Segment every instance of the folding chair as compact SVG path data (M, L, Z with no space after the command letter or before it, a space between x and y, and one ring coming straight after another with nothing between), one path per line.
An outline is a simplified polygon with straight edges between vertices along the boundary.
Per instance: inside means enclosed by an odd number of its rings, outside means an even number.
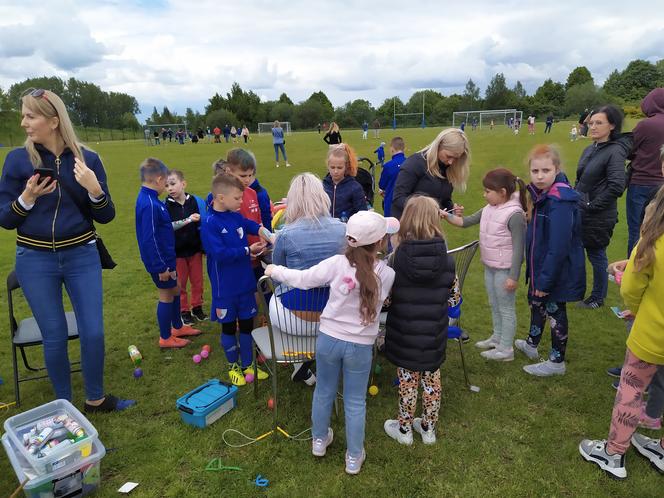
M292 291L289 295L290 310L281 305L277 307L277 318L275 323L270 317L269 306L265 296L273 295L272 299L276 299L275 286L271 278L264 275L258 282L259 306L267 321L267 325L253 330L252 336L260 353L270 362L273 403L273 430L278 430L278 411L280 407L278 396L277 365L300 363L314 361L316 351L316 344L319 328L320 312L306 310L313 310L322 309L329 294L329 287L321 288L304 291L280 286L276 292L283 296L285 290ZM254 381L254 393L257 397L258 383Z
M454 257L455 264L455 268L459 289L463 300L463 286L467 272L474 256L479 246L479 241L476 240L463 246L448 250L448 254ZM461 314L460 309L456 317L450 316L450 324L448 327L448 339L455 339L459 345L460 354L465 381L467 386L471 391L475 392L480 391L478 387L470 384L467 371L463 349L463 342L461 338L463 331L460 324Z
M7 297L9 318L12 346L14 381L16 405L20 407L20 399L19 384L22 382L47 378L47 374L38 375L26 377L19 377L17 357L17 349L20 350L21 355L25 368L33 372L41 372L47 369L44 367L35 367L30 365L25 352L25 348L42 345L42 335L35 318L31 316L18 322L15 316L14 307L13 292L21 288L14 270L7 276ZM68 332L68 340L73 340L79 338L76 320L75 316L73 312L65 312ZM76 369L72 369L71 372L81 372L80 368ZM72 365L77 365L81 362L73 362Z

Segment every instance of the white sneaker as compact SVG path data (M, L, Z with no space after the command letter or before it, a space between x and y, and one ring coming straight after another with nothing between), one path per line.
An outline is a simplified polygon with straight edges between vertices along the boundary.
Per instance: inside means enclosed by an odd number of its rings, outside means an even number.
M481 356L489 360L508 362L514 360L514 352L513 348L503 348L499 346L497 347L480 353Z
M421 434L422 440L424 444L429 445L434 444L436 441L435 428L430 427L425 432L422 427L422 418L414 418L413 423L413 429L417 432Z
M413 441L413 435L411 430L406 433L401 432L400 427L398 420L389 419L384 422L384 429L388 436L394 439L401 444L406 445L412 445Z
M345 460L345 464L346 462L345 469L346 473L353 475L358 474L361 470L362 465L366 458L366 453L363 448L362 453L359 457L352 457L346 451Z
M280 166L280 165L277 161L276 166L278 169Z
M660 440L647 437L638 433L634 433L631 439L631 441L638 453L650 461L653 467L661 473L664 473L664 448L660 445Z
M581 455L585 460L597 464L603 470L608 473L613 477L617 479L625 479L627 475L624 463L624 455L617 455L619 454L609 455L606 451L606 440L589 440L585 439L580 442L578 449Z
M483 349L485 350L494 348L498 346L499 342L499 341L498 337L494 334L487 339L480 341L476 342L475 345L478 349Z
M312 453L314 456L321 457L325 456L327 447L333 442L333 432L332 428L328 428L328 433L325 439L312 438Z
M542 362L534 364L524 366L523 369L528 374L541 377L546 377L556 375L564 375L566 371L566 367L564 362L556 363L547 360Z
M521 339L517 339L514 344L515 348L519 350L525 354L529 359L534 360L540 359L537 348L532 346L528 344L526 340Z
M291 166L287 161L286 166L286 167L290 167Z

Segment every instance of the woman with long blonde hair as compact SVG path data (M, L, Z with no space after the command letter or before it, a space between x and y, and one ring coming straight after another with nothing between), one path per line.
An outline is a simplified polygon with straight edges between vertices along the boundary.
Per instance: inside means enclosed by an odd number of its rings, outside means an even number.
M68 352L68 326L62 302L62 287L66 289L74 310L81 349L81 363L86 395L85 412L124 410L135 403L131 400L121 400L103 392L104 352L103 297L100 259L93 222L107 224L115 217L115 209L109 192L104 168L98 155L80 144L63 102L54 92L42 89L29 89L22 97L22 125L27 135L24 147L12 151L7 155L0 182L0 227L17 231L16 276L42 334L46 367L57 398L72 400L72 393Z
M465 191L469 174L470 158L470 147L466 134L455 128L449 128L440 132L434 140L426 147L409 157L402 165L395 185L392 206L392 213L395 217L400 218L408 198L415 193L424 194L436 200L439 204L441 217L448 211L455 210L457 215L462 213L462 207L454 204L451 197L455 189L461 192Z

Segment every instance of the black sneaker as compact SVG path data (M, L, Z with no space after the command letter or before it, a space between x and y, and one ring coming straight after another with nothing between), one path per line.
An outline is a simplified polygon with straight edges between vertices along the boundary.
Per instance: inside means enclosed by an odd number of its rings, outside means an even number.
M194 319L191 312L187 311L185 312L181 312L181 319L184 325L191 325L194 323Z
M598 308L603 306L603 300L596 300L598 299L592 297L588 297L588 298L582 301L578 302L576 306L579 308L586 309L598 309Z
M470 342L470 337L463 329L460 338L460 339L463 344L468 344L466 343Z
M621 371L622 367L612 367L608 369L607 369L606 373L611 377L620 378L621 374Z
M291 376L292 381L297 382L303 382L309 386L313 386L315 384L316 380L315 374L309 368L312 364L312 362L305 362L300 364L298 368L295 370Z
M192 309L191 314L194 317L199 321L204 321L208 319L208 317L203 310L201 306L197 306Z

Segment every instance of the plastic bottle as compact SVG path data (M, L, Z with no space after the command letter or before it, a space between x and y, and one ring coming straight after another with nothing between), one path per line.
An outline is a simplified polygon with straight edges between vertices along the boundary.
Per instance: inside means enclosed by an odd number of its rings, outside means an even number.
M86 435L84 430L73 418L68 418L64 425L67 430L77 439L82 437Z
M140 366L142 361L142 356L140 352L136 346L131 344L128 348L128 352L131 360L135 366L136 367Z
M343 211L340 216L340 221L344 223L347 223L348 221L348 215L346 211Z
M51 453L52 452L57 449L60 449L65 446L69 446L74 444L74 440L66 439L61 442L55 446L42 448L42 449L39 455L40 457L44 457Z
M41 432L45 427L58 428L63 427L64 422L68 417L64 415L57 415L59 416L51 417L38 421L35 426L37 432Z

